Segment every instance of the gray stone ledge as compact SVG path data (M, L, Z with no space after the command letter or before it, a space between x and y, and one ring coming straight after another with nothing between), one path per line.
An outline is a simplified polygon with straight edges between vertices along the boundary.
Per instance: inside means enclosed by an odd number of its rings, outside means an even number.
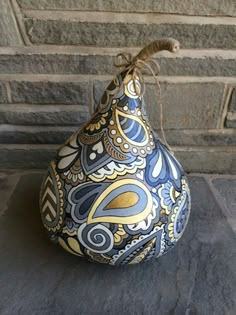
M164 129L165 136L169 144L175 146L205 146L203 145L210 146L219 146L236 145L236 129L209 129L211 130L204 129L200 130L196 129L188 129L184 130L178 129L173 130L168 130ZM157 130L158 135L161 137L161 131Z
M109 80L109 81L113 79L114 75L89 75L67 74L19 74L0 74L0 82L12 81L21 82L52 82L59 83L68 82L85 83L89 83L89 81L101 81L105 82ZM158 78L159 82L175 84L198 83L222 83L234 87L236 83L236 77L211 77L207 76L203 77L197 76L165 76L159 75ZM145 83L149 83L153 84L155 79L150 75L145 75Z
M236 146L228 147L224 146L220 147L212 146L188 147L177 147L173 147L173 148L177 157L183 166L186 172L203 173L233 174L236 174ZM6 169L45 169L50 161L55 155L56 150L61 145L38 145L30 144L14 145L0 144L0 160L1 168Z
M20 6L25 9L31 9L48 10L52 9L61 10L77 10L84 11L82 10L108 11L141 12L149 12L172 13L194 15L223 15L236 16L235 0L210 0L206 1L202 0L197 0L171 1L159 0L161 1L149 0L144 1L134 0L129 1L125 0L116 1L108 0L89 0L85 1L81 0L36 0L17 0Z
M33 18L27 18L25 21L27 31L31 41L35 44L52 44L75 45L115 46L142 46L161 37L172 37L180 40L182 48L213 48L236 49L236 42L231 39L236 37L236 24L232 22L232 24L208 24L192 24L172 23L168 24L168 20L162 24L139 24L133 23L127 24L119 22L115 23L89 22L85 22L66 20L49 20Z
M79 54L79 47L78 50L78 54L50 53L50 47L48 47L48 54L32 53L27 53L27 50L23 53L8 54L0 53L0 73L9 73L56 74L84 74L88 75L93 74L113 74L118 70L113 66L114 62L114 56L107 54L86 54L88 55ZM161 70L160 75L189 76L236 76L235 57L230 52L228 57L225 53L225 58L221 56L204 56L195 57L193 51L193 57L191 57L191 52L185 55L177 56L167 55L157 58ZM123 49L117 48L117 53Z
M40 126L26 126L4 125L0 125L0 140L2 144L56 144L60 143L62 144L82 125L78 123L78 125L73 127L57 126L52 127Z
M56 20L82 22L86 22L90 23L95 22L105 23L109 23L140 24L146 25L155 24L174 24L215 25L233 25L235 21L235 17L229 17L225 16L221 17L215 16L190 16L186 15L170 14L156 13L152 12L144 14L139 12L134 13L126 12L110 12L102 11L104 12L95 11L85 12L77 10L70 11L64 10L59 10L55 12L54 10L23 10L24 17L29 19L50 20Z
M233 147L227 150L223 145L221 148L216 148L208 146L203 148L194 148L194 150L191 148L187 148L184 150L180 150L176 151L176 156L179 160L184 168L186 172L203 173L233 174L236 175L236 147Z
M212 129L216 128L223 96L224 87L224 83L197 82L199 83L188 82L190 83L161 83L163 106L163 124L165 129ZM147 111L151 124L154 129L160 128L160 114L158 103L158 99L157 88L155 84L150 84L146 83L146 93L144 96ZM98 104L104 90L110 81L94 81L94 103Z
M76 126L67 126L59 125L56 121L54 126L36 126L33 122L34 117L33 117L29 126L19 126L14 124L10 125L4 121L0 128L0 137L1 143L12 144L53 144L63 143L80 127L82 123L87 121L88 119L81 121L77 121ZM188 130L165 130L165 136L170 146L229 146L236 145L236 129L212 130L197 130L190 129ZM157 134L162 137L161 131L157 130ZM0 123L2 114L0 110ZM42 122L45 124L46 119Z
M88 95L89 93L88 82L63 82L41 81L11 81L9 83L11 91L12 102L15 103L45 104L82 104L80 105L88 104L89 97Z
M48 164L52 158L54 158L56 151L59 147L59 145L49 145L51 146L43 145L8 145L0 144L0 160L1 168L12 169L43 169L47 168Z
M0 0L0 46L22 46L23 44L19 30L13 13L12 10L9 0Z
M7 97L5 84L2 82L0 82L0 103L7 103Z
M60 126L62 125L77 126L83 123L88 120L90 116L88 110L88 106L76 105L45 105L41 106L29 104L8 104L6 105L0 105L0 124L30 125L56 125Z
M194 78L192 79L184 77L166 77L166 79L160 77L163 97L164 119L163 123L166 129L213 129L217 127L217 122L220 111L224 88L224 83L206 81L199 78L196 83ZM13 103L44 104L90 104L89 78L86 76L70 76L51 76L48 82L49 76L37 75L39 76L27 75L18 75L19 77L11 75L6 75L4 79L8 80L14 77L15 81L9 81L9 85L11 90L11 98ZM147 109L153 128L157 129L160 127L159 110L157 95L157 88L155 84L148 83L147 79L146 88L146 92L144 99L147 105ZM94 103L98 104L100 98L109 81L94 80ZM64 121L69 121L70 113L69 115ZM0 76L3 80L4 75Z

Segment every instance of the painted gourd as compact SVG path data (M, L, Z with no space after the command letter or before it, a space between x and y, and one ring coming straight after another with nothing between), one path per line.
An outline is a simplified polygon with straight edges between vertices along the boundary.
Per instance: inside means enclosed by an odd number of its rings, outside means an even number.
M66 250L71 253L88 259L92 261L114 265L135 264L159 257L172 249L181 236L186 226L190 211L190 193L187 179L181 166L174 156L160 140L150 124L146 115L143 96L137 93L137 87L141 89L143 83L138 76L134 77L131 71L126 69L114 78L105 91L97 108L90 121L69 138L67 142L59 149L55 159L51 161L46 175L41 186L40 199L40 207L42 222L49 235L50 239L58 243ZM158 40L152 53L165 49L174 51L175 40ZM144 48L138 56L144 61L147 57Z

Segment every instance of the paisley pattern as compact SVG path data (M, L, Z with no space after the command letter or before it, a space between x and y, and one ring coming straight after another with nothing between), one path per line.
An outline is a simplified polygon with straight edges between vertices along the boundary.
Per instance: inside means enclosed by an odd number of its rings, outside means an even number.
M147 261L160 256L172 248L182 235L187 223L190 211L190 194L187 180L182 168L176 159L160 141L151 127L146 116L143 98L136 92L142 88L138 78L134 84L132 77L123 73L117 76L107 88L94 114L88 123L74 134L58 151L57 156L51 163L41 188L40 202L42 221L51 239L58 242L65 250L75 255L85 257L91 261L115 265L134 264Z

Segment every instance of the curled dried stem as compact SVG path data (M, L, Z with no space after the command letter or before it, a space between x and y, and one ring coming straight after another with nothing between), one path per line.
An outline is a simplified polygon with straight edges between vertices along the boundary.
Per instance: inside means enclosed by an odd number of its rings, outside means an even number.
M144 61L150 58L151 56L160 51L165 50L172 52L177 52L179 49L180 45L178 41L174 39L170 38L164 38L154 41L146 46L133 58L133 62L137 61L138 60L142 60Z

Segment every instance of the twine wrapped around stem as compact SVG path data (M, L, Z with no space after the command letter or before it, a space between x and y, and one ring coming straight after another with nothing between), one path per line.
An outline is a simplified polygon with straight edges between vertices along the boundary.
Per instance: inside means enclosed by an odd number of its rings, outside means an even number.
M166 139L163 127L163 110L161 89L160 84L157 77L160 71L159 65L155 59L151 56L160 51L165 50L172 52L177 52L179 49L179 43L177 40L170 38L164 38L159 40L154 41L142 49L137 55L133 57L131 53L119 53L116 57L114 65L120 69L120 73L126 72L126 76L131 75L134 85L135 93L139 96L143 96L145 89L144 78L142 72L145 69L154 77L156 85L157 85L159 94L160 114L160 129L162 134L162 138L163 142L170 151L173 152L168 143ZM135 77L136 79L138 77L141 83L141 90L137 88Z

